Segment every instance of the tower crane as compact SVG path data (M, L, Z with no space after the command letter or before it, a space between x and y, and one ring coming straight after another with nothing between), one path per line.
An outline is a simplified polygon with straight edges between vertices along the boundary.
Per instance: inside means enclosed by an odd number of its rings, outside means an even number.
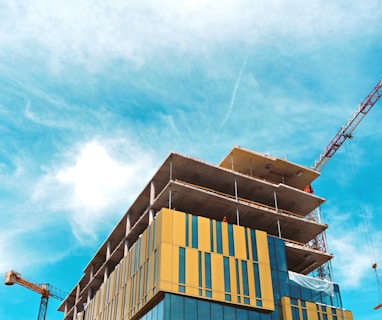
M22 278L20 274L12 270L7 272L6 272L4 284L7 285L11 285L18 284L38 293L41 295L40 308L39 306L38 320L46 320L46 315L49 297L55 298L61 301L63 301L66 295L66 293L54 287L49 284L36 284L28 281Z
M352 115L341 128L319 156L313 163L310 168L316 171L320 172L341 146L347 139L351 139L353 136L353 132L362 120L382 96L382 79L381 79L359 105ZM325 234L323 232L313 240L313 246L326 253L326 245ZM323 279L331 280L329 263L317 268L318 276ZM319 222L321 221L320 212L316 209L309 217L309 218ZM313 189L309 186L307 186L304 191L313 192Z

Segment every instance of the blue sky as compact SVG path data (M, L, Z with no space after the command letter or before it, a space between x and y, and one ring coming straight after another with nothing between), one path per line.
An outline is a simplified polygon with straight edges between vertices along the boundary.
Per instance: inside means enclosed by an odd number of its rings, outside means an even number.
M63 290L71 290L89 259L169 153L174 151L216 164L236 145L282 157L309 167L364 98L382 77L382 8L379 1L305 1L297 0L245 1L173 0L161 1L52 1L37 0L23 1L3 0L0 5L0 174L0 274L13 268L35 282L48 282ZM382 266L382 229L380 193L382 146L382 100L370 112L356 130L354 139L346 143L324 169L313 186L317 194L327 199L321 209L323 217L330 227L327 233L329 251L337 257L332 261L334 281L340 283L344 306L353 311L355 319L381 319L381 312L372 308L381 301L371 264L376 261ZM21 287L0 285L0 320L36 318L40 296ZM56 312L58 303L51 298L47 319L61 319L63 314Z

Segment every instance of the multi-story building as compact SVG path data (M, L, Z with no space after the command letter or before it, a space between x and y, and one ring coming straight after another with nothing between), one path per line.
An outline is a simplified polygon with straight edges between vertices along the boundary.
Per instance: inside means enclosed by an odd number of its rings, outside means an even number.
M106 320L115 319L180 320L185 319L240 319L327 320L352 319L352 313L343 308L338 285L330 281L311 277L312 273L326 264L333 256L316 246L316 239L328 226L311 218L313 213L324 201L322 197L303 190L319 176L318 172L282 159L235 147L217 166L174 153L170 154L87 265L81 278L58 309L64 312L64 319Z

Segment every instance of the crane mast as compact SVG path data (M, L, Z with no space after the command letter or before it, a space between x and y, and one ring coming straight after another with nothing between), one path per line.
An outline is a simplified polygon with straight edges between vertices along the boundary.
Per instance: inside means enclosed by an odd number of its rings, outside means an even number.
M352 133L366 115L377 102L382 95L382 78L361 103L348 120L340 129L313 164L312 163L311 169L320 172L341 146L346 140L352 138ZM309 243L314 247L324 252L328 251L327 250L325 234L324 231ZM327 263L317 268L316 272L318 277L323 279L331 280L330 264ZM317 209L308 216L308 218L321 223L321 218L319 209ZM307 188L307 190L312 190L311 188Z
M6 273L5 278L5 282L4 280L5 285L11 285L18 284L26 288L36 292L40 294L41 298L38 316L38 320L45 320L47 311L48 301L49 297L53 297L61 301L63 301L66 295L64 292L54 287L49 284L36 284L28 281L22 278L20 274L12 270Z

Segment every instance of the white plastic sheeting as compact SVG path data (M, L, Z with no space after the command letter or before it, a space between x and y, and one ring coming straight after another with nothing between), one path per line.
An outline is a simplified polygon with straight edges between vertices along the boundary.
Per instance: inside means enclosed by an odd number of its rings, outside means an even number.
M290 280L298 284L303 287L318 291L324 292L330 296L334 296L334 285L333 283L326 280L323 280L303 275L294 272L288 271Z

